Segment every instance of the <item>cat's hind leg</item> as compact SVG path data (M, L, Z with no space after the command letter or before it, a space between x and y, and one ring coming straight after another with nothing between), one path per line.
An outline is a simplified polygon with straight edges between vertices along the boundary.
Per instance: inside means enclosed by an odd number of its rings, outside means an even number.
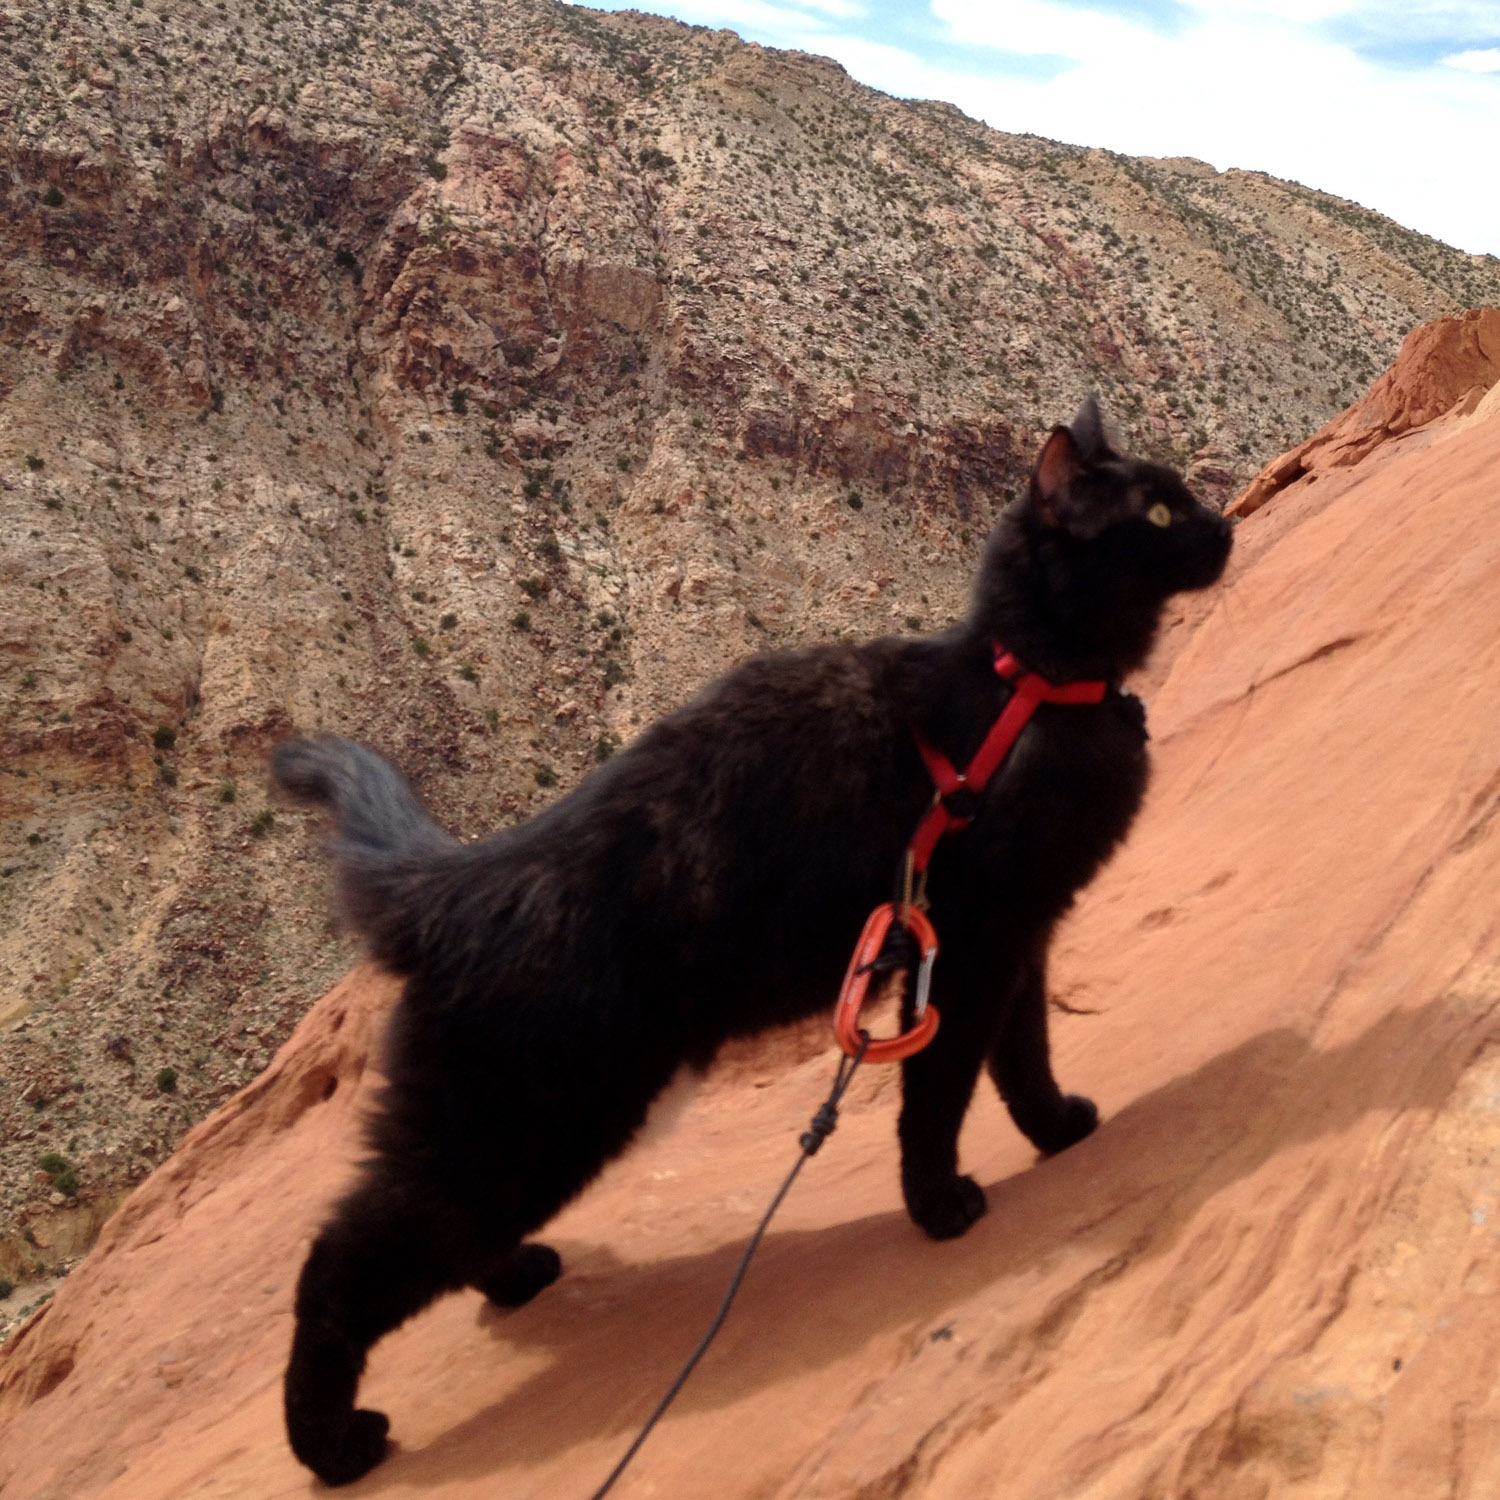
M1083 1096L1063 1093L1055 1080L1050 1061L1044 954L1038 954L1026 967L1014 991L997 1038L988 1058L988 1070L1017 1127L1045 1154L1055 1154L1081 1141L1097 1127L1099 1116L1093 1101Z

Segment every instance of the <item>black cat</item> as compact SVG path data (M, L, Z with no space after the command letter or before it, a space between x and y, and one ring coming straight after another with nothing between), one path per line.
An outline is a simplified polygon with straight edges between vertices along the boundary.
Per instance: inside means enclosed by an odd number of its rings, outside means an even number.
M523 1304L561 1273L555 1251L522 1239L546 1223L633 1139L652 1101L683 1064L704 1069L726 1039L795 1020L830 1005L864 916L890 893L903 850L934 795L913 732L965 765L1012 691L993 668L996 641L1054 683L1121 678L1146 658L1166 598L1217 581L1231 547L1229 523L1196 501L1172 470L1113 452L1091 399L1071 425L1050 433L1025 496L1007 508L989 540L968 620L939 635L764 655L747 661L656 725L547 811L480 844L460 844L432 823L397 770L363 746L332 738L282 744L275 774L291 794L333 808L341 905L378 960L407 981L387 1037L385 1089L369 1128L370 1158L315 1240L300 1278L284 1407L295 1455L331 1485L356 1480L384 1456L388 1418L353 1405L368 1348L441 1293L473 1285L502 1307ZM1052 927L1125 834L1147 783L1146 735L1140 705L1114 688L1094 707L1042 705L986 791L971 825L941 842L930 869L930 910L943 944L932 981L942 1023L931 1046L904 1063L900 1174L909 1216L935 1239L960 1235L986 1209L982 1189L957 1171L956 1139L980 1069L986 1065L1018 1126L1042 1152L1062 1151L1096 1128L1094 1104L1060 1092L1049 1067L1044 969Z

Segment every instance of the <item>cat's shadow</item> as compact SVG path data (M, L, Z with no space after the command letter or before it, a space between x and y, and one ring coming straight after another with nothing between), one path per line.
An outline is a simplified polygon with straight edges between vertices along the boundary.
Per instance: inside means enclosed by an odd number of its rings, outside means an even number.
M674 1411L722 1408L747 1394L835 1362L879 1334L910 1327L914 1347L945 1326L954 1309L995 1281L1022 1273L1061 1253L1163 1255L1171 1250L1199 1207L1288 1147L1343 1130L1371 1110L1439 1109L1495 1023L1440 1000L1421 1008L1390 1013L1345 1044L1321 1052L1289 1028L1266 1032L1134 1101L1106 1120L1099 1134L1067 1153L986 1185L991 1212L960 1240L937 1245L925 1239L898 1210L812 1230L769 1233L719 1341L678 1398ZM647 1264L622 1264L596 1246L560 1244L578 1279L570 1296L566 1281L514 1315L479 1314L498 1346L550 1353L549 1363L501 1398L414 1449L400 1448L350 1494L375 1493L391 1481L414 1486L551 1458L580 1443L617 1433L622 1450L706 1327L742 1251L742 1243Z

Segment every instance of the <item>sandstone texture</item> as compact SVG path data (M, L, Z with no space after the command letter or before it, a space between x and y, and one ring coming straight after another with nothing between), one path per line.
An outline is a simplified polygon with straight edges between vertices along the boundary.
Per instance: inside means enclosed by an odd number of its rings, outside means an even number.
M1151 706L1157 771L1148 807L1125 849L1085 897L1058 944L1054 1041L1060 1078L1100 1100L1101 1131L1063 1156L1037 1163L991 1097L980 1098L964 1134L964 1164L987 1186L991 1213L960 1241L935 1246L909 1226L898 1205L893 1137L896 1078L870 1068L859 1077L838 1132L801 1176L719 1341L616 1494L825 1499L1004 1496L1009 1500L1487 1500L1500 1486L1500 731L1500 403L1492 397L1369 455L1340 482L1293 484L1240 526L1237 556L1205 614L1168 638ZM389 981L359 969L317 1004L265 1073L203 1124L129 1200L55 1299L0 1350L0 1494L20 1497L275 1497L312 1493L280 1437L277 1388L299 1255L347 1168ZM712 1073L676 1131L627 1155L554 1225L568 1274L530 1306L502 1319L468 1293L446 1299L377 1347L364 1394L393 1414L400 1450L350 1494L553 1497L591 1494L698 1336L832 1069L817 1036L798 1033Z
M1131 445L1177 463L1218 499L1361 393L1416 323L1500 300L1500 263L1461 254L1340 200L1273 179L993 133L945 106L892 100L858 86L828 61L747 46L730 34L537 0L336 0L305 7L278 0L94 0L0 9L0 1208L0 1333L51 1288L117 1202L203 1117L261 1072L310 1005L357 957L325 918L325 873L303 815L268 803L266 749L293 728L337 728L395 755L449 826L474 834L529 814L736 658L767 646L940 627L962 608L980 539L1050 427L1094 387Z
M1269 463L1226 509L1229 514L1247 517L1295 481L1328 478L1331 471L1352 467L1394 438L1417 432L1440 418L1472 414L1500 379L1500 308L1484 307L1417 327L1405 340L1395 365L1376 382L1367 396L1294 449Z

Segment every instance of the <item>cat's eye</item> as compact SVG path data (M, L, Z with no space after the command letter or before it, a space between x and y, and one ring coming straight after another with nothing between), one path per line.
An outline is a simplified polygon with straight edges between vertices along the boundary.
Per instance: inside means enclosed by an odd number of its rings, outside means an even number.
M1152 524L1163 529L1170 526L1173 518L1170 508L1164 503L1156 502L1146 512L1146 519Z

